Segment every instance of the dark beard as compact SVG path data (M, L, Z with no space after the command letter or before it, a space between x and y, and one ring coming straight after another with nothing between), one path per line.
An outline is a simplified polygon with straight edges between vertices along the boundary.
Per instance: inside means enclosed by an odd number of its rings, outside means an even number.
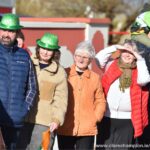
M14 44L14 40L13 42L9 37L3 37L0 39L0 43L4 45L9 47L13 45Z

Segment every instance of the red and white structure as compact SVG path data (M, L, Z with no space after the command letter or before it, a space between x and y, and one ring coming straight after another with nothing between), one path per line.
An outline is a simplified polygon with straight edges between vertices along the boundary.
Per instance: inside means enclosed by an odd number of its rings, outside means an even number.
M0 0L0 13L1 15L5 13L10 13L14 12L14 6L15 0Z
M23 18L20 18L21 23L24 27L22 30L24 34L26 39L25 42L28 47L33 51L35 50L36 42L36 40L42 36L45 32L49 32L58 35L59 39L59 44L61 47L61 64L65 67L66 67L70 66L73 62L73 57L72 53L74 52L76 45L80 42L85 40L89 40L93 42L96 52L108 45L109 32L109 28L110 20L106 18L105 19L101 19L81 18L30 18L24 17L26 18L21 17ZM96 65L92 65L92 69L94 66Z

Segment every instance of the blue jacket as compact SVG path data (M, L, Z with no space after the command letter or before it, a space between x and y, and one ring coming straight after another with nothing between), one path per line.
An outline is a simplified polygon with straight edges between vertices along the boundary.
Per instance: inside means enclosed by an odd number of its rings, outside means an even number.
M33 102L36 92L36 83L35 76L30 57L27 52L22 49L17 47L16 45L12 47L6 47L0 44L0 124L3 125L11 126L15 127L19 127L23 125L24 119L28 112Z

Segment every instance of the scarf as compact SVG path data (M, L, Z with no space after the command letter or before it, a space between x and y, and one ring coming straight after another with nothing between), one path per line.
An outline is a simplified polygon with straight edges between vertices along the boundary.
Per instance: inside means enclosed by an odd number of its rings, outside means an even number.
M119 58L118 65L122 72L122 74L119 79L120 86L119 84L120 91L124 92L126 88L129 88L131 84L132 80L131 81L132 69L136 68L136 61L134 61L130 64L127 64L122 61L121 58Z

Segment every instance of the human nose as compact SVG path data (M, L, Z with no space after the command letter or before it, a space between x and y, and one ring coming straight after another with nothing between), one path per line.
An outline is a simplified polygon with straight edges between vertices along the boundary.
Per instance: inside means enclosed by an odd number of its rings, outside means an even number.
M43 53L46 54L47 54L47 50L44 50Z

